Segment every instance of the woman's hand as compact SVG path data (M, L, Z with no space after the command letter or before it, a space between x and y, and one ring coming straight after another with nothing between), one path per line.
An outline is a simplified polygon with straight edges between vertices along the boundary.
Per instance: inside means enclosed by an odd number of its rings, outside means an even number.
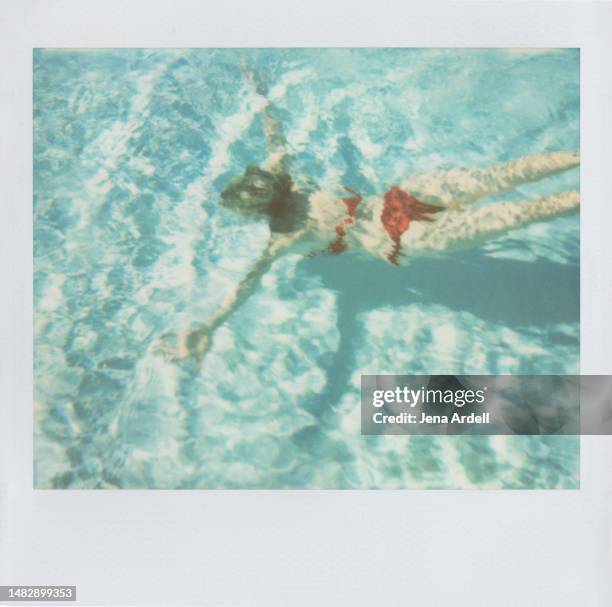
M155 353L160 355L165 359L172 362L177 362L184 361L192 356L198 365L203 356L207 351L211 343L211 333L212 329L210 325L206 325L193 331L184 331L177 334L173 333L164 334L155 348Z

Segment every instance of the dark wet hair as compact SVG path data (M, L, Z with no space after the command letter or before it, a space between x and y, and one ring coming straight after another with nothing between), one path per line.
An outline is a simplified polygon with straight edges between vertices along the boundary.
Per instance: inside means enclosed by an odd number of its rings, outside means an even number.
M304 217L303 201L300 195L292 191L292 180L286 172L270 172L255 166L248 166L243 176L236 178L230 182L221 194L221 205L236 212L248 217L253 217L265 215L269 220L270 228L273 232L291 232L298 228Z

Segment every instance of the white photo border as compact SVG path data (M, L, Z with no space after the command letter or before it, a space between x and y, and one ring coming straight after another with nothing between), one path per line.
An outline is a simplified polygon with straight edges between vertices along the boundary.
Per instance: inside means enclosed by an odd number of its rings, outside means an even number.
M399 603L400 597L415 605L553 604L558 606L611 604L612 598L609 564L612 481L609 472L612 450L610 437L582 437L580 491L193 491L34 491L32 479L32 60L33 48L301 46L520 47L537 48L566 47L581 48L581 372L612 374L612 239L608 228L612 223L612 4L583 2L439 2L284 0L165 1L145 0L5 0L0 8L0 121L0 205L1 338L0 343L0 584L75 584L82 604L129 605L245 604L282 605Z

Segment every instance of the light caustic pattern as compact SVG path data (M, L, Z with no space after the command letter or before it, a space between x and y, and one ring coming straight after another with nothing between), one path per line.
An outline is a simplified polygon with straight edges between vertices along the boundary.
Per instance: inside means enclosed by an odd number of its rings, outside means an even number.
M249 164L263 165L267 156L261 115L267 101L244 75L245 64L259 72L282 125L295 183L334 192L342 185L368 200L409 182L411 176L494 165L525 156L579 148L578 53L570 50L528 53L499 50L363 50L214 50L38 51L35 56L35 189L34 212L35 298L35 485L44 488L400 488L424 487L559 488L578 485L578 440L570 437L361 437L359 425L359 379L361 373L575 373L579 371L579 226L577 213L524 227L457 253L423 256L400 268L380 259L352 255L285 255L276 261L253 295L215 334L210 350L199 366L172 362L156 353L162 336L195 327L212 316L267 244L266 222L250 222L219 206L220 191ZM540 198L579 189L578 168L476 202L478 210L493 202ZM426 229L429 222L418 220L401 237ZM337 199L357 200L346 192Z

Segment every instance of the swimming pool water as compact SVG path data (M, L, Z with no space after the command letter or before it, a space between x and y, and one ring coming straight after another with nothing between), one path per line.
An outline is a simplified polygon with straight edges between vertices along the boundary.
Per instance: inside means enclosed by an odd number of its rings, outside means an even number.
M219 206L219 194L230 179L267 157L261 121L262 100L245 77L245 65L259 74L280 119L296 181L324 188L342 184L366 195L380 194L409 174L440 168L484 166L536 153L579 149L579 54L577 50L295 49L169 49L161 50L38 50L34 56L35 486L42 488L561 488L578 487L579 441L574 437L361 437L358 386L361 373L579 373L579 215L538 223L459 254L419 259L401 268L347 254L336 257L287 255L278 260L249 301L215 334L211 349L200 365L175 363L155 353L162 336L202 323L215 312L265 246L269 230L264 222L251 223ZM578 168L500 197L521 200L579 187Z

